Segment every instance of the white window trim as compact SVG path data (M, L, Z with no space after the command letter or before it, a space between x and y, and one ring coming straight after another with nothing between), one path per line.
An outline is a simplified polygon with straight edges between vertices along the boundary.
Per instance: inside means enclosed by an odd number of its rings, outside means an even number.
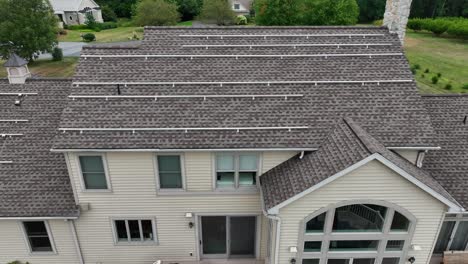
M215 152L212 156L212 172L213 176L212 177L213 183L212 188L217 192L225 192L240 191L251 192L255 189L256 193L259 189L259 178L262 173L262 163L263 155L259 152ZM234 187L217 187L217 155L234 155ZM256 185L248 186L239 186L239 155L257 155L257 166Z
M80 153L76 155L76 161L79 174L79 178L82 192L95 193L107 193L112 192L112 188L111 183L109 171L108 167L107 156L105 153ZM107 189L87 189L84 181L83 174L81 166L80 159L81 156L101 156L103 163L104 171L106 179Z
M158 192L185 192L186 190L186 176L185 161L185 157L184 153L158 153L154 155L153 162L154 166L155 174L156 187ZM179 156L180 162L182 182L182 188L161 188L160 183L159 171L158 162L158 157L160 156Z
M28 249L29 253L29 255L34 256L38 256L57 255L58 253L55 245L54 240L49 223L47 220L24 220L18 222L23 233L23 237ZM46 228L50 243L51 243L52 251L46 252L36 252L32 250L32 246L30 244L26 229L24 225L24 222L43 222Z
M152 216L148 216L150 217L111 217L110 220L110 224L112 232L112 234L114 242L114 246L135 246L133 245L140 246L145 245L152 246L159 245L158 233L157 228L156 217ZM120 221L118 220L125 221L126 221L127 233L128 239L130 239L129 229L127 220L151 220L152 224L153 233L154 239L153 241L130 241L126 242L120 241L118 239L117 233L117 229L115 223L115 221ZM140 235L142 236L141 226L141 222L139 222L140 228Z
M441 229L444 222L455 222L454 226L452 230L449 238L449 242L447 244L446 251L450 251L450 248L452 244L459 226L460 222L468 222L468 217L462 217L465 215L461 214L447 214L444 219L440 227ZM437 244L440 234L440 229L437 236L437 237L435 241L433 251L435 250L435 245ZM435 252L431 253L436 256L441 256L444 254L438 253L433 253ZM465 251L468 251L468 243L465 248Z

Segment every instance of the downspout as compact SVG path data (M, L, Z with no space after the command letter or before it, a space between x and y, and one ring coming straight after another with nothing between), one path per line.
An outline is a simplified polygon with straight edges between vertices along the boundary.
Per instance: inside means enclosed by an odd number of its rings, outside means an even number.
M279 262L278 257L279 259L279 244L281 228L281 219L278 215L268 214L268 213L265 208L263 196L263 192L261 186L261 181L260 184L260 193L262 209L263 214L268 218L276 221L276 227L275 242L274 263L272 263L271 258L269 262L271 264L278 264ZM272 254L271 253L270 258L274 255Z
M82 253L79 241L76 230L75 224L75 220L70 220L69 223L71 230L75 246L76 252L78 256L79 262L81 264L85 264Z

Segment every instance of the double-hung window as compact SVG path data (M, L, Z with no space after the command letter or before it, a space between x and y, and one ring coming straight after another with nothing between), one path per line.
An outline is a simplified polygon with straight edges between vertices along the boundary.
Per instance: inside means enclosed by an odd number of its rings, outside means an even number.
M183 179L182 164L182 160L180 155L157 155L157 162L159 185L159 189L183 189Z
M254 187L256 186L258 173L258 154L237 154L224 153L216 155L216 188L231 188Z
M82 176L83 181L84 189L89 190L105 190L109 189L103 157L102 155L82 155L84 156L79 156L79 160Z
M54 252L53 245L49 233L48 227L44 221L24 221L23 224L24 229L29 245L31 252L35 253L38 252Z
M154 219L128 219L126 220L114 220L113 222L115 233L116 243L139 243L143 242L148 243L152 243L157 242L156 235L156 229Z

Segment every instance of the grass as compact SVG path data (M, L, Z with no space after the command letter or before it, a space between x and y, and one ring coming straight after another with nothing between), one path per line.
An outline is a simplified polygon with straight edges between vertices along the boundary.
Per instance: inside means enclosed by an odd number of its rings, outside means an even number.
M464 84L468 84L468 41L464 40L439 37L435 37L430 33L420 33L408 32L405 42L405 53L411 65L420 65L420 69L416 71L415 76L417 82L421 93L455 93L468 92L468 90L462 88ZM438 74L439 72L441 76L436 84L433 84L431 79ZM451 84L452 89L446 89L446 84ZM428 69L428 73L424 72Z
M194 21L183 21L181 22L180 22L176 25L179 26L192 26L193 22Z
M58 39L59 42L78 42L82 41L81 34L90 33L95 34L96 38L95 42L102 43L118 42L127 41L131 40L135 33L140 40L143 36L143 27L118 27L118 28L103 30L99 32L95 32L91 30L86 29L82 30L67 30L67 35L60 35Z
M76 66L79 58L77 57L67 57L62 61L40 60L32 62L28 66L32 74L43 77L70 77L74 75ZM4 67L0 67L0 77L6 77L7 75L6 71ZM3 65L4 61L0 61L0 65Z

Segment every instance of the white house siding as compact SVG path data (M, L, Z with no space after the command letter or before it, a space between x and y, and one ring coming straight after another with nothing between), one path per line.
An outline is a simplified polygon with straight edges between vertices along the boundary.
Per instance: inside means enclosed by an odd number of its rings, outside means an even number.
M379 162L373 161L365 165L294 202L280 210L280 216L282 220L279 259L279 263L288 263L295 255L288 250L290 246L302 246L297 244L300 222L308 215L321 208L343 201L365 199L384 200L398 205L408 210L417 218L416 228L412 243L422 247L422 251L410 251L408 256L414 256L417 264L424 264L429 262L432 250L443 215L447 208L440 202Z
M50 229L56 248L57 254L38 254L34 255L30 253L28 243L25 239L24 233L20 221L14 220L0 220L0 263L3 264L16 260L24 262L28 261L32 264L77 264L79 261L69 223L63 220L48 220Z
M408 160L414 164L416 164L417 159L419 151L420 150L395 150L395 152L404 158Z
M173 261L193 261L197 259L197 227L190 229L188 223L196 220L185 218L185 212L191 212L196 215L211 214L246 214L259 215L261 219L260 259L264 259L266 254L268 222L263 218L259 193L234 193L221 194L212 192L213 172L213 154L206 152L190 152L184 153L184 160L187 191L182 193L157 193L154 165L154 153L139 153L109 152L106 156L112 191L100 193L92 192L82 192L77 158L77 154L68 154L74 187L77 191L77 196L80 203L89 203L90 211L83 212L76 224L84 258L86 263L150 263L159 259ZM156 217L158 245L132 245L128 246L114 245L111 221L112 217ZM270 168L289 158L294 153L281 153L264 153L262 168Z

